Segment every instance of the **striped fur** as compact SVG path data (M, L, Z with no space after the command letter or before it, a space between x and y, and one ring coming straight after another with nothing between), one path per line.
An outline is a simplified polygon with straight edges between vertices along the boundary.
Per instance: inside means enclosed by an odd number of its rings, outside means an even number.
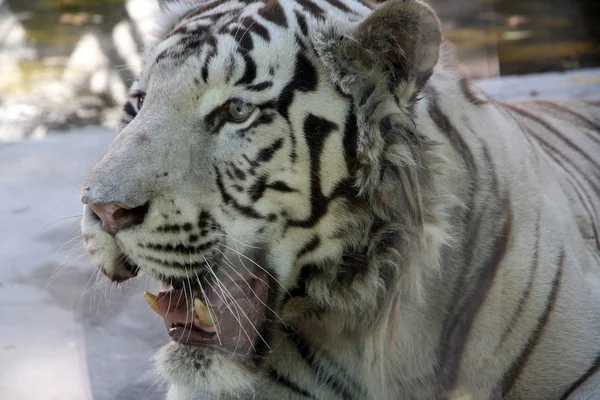
M208 263L222 269L239 267L226 260L248 257L272 274L269 319L259 328L266 340L256 344L256 369L247 369L219 352L170 342L157 356L159 370L171 384L170 399L210 394L228 398L285 399L600 399L600 159L600 103L578 101L501 104L484 95L458 74L441 38L437 18L420 0L392 0L376 9L360 0L179 1L163 3L156 43L147 50L143 71L132 87L130 101L124 105L119 133L104 159L90 172L83 195L97 203L115 201L133 207L149 203L148 215L140 226L118 233L116 239L104 232L86 206L81 227L93 261L115 281L133 267L163 280L192 280L205 272ZM259 110L245 122L231 123L222 112L229 99L242 99Z

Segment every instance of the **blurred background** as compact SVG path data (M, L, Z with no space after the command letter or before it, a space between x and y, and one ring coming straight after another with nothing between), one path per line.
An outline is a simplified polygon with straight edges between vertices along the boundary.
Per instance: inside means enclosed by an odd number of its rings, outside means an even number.
M90 167L101 157L114 135L115 123L129 84L140 69L140 53L153 27L152 17L158 8L155 0L0 0L0 400L110 400L163 399L165 387L155 375L150 358L154 350L166 341L161 319L149 310L139 293L155 284L139 278L118 288L101 282L82 248L77 226L81 211L78 189ZM600 100L600 0L428 0L442 20L445 37L455 45L462 70L497 99L586 98Z

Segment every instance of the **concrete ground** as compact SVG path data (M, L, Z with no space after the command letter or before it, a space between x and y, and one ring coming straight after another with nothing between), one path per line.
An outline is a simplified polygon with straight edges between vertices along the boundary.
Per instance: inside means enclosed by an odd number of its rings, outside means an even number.
M160 318L147 307L141 295L144 290L157 290L157 284L144 278L134 280L118 288L99 280L82 247L78 231L80 209L78 189L90 167L103 155L114 133L107 129L91 127L34 140L0 146L0 400L151 400L164 398L165 385L154 374L151 359L153 352L168 340ZM584 98L600 100L600 69L563 74L550 74L479 82L495 97L501 99Z

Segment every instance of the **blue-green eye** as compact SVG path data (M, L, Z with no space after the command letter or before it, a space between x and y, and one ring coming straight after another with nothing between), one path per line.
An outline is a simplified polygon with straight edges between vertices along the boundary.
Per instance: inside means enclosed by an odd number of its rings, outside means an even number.
M253 113L256 108L256 106L247 103L240 100L235 99L229 101L226 105L227 118L232 122L239 123L246 121Z

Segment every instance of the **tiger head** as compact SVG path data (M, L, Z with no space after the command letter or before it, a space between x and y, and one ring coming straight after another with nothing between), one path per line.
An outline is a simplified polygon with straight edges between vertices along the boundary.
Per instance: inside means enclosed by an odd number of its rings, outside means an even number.
M213 0L166 3L162 7L164 28L146 54L142 72L132 86L129 100L124 106L118 133L103 159L93 167L82 190L84 241L93 261L108 278L119 283L143 271L164 283L159 295L146 294L148 302L165 319L171 342L158 353L159 370L174 384L207 388L214 392L248 389L264 364L277 352L276 340L284 325L300 331L321 327L324 337L361 332L378 323L397 281L407 285L423 271L402 268L428 244L427 226L435 225L431 143L417 132L412 116L417 96L429 78L438 59L440 36L438 20L428 7L417 1L392 1L374 10L362 2L272 0L253 2Z

